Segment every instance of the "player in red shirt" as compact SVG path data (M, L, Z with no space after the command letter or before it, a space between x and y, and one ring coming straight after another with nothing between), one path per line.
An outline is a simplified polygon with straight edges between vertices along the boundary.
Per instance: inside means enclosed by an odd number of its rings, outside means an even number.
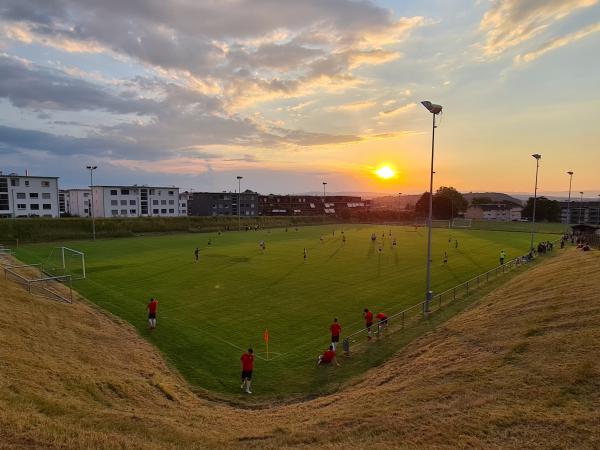
M339 323L337 318L334 318L334 320L330 327L331 335L331 344L333 348L334 352L335 350L336 352L337 344L339 341L341 329L341 327Z
M378 328L378 335L387 327L388 323L388 318L383 312L379 312L376 316Z
M148 321L150 330L152 330L157 327L156 326L156 315L158 302L155 298L151 298L151 299L147 306L148 314Z
M373 324L373 313L367 308L365 308L364 311L363 316L365 320L367 331L368 336L368 340L372 340L372 332L371 328Z
M251 394L251 383L253 368L254 360L253 349L249 348L240 358L242 371L241 376L242 382L241 389L245 389L246 393Z
M335 365L339 367L341 365L337 362L336 353L334 350L332 345L330 345L328 350L326 350L323 354L318 357L317 365L335 364Z

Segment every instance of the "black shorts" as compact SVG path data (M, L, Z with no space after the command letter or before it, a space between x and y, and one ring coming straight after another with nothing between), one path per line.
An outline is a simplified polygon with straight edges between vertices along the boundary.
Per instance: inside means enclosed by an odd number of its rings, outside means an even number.
M338 343L336 342L339 342L339 335L335 336L332 335L331 340L332 344L334 342Z
M251 370L249 371L242 371L242 372L241 376L242 380L247 379L251 379L252 377L252 372Z
M156 313L149 313L148 315L148 319L155 319L156 317Z
M369 329L372 327L373 323L374 322L367 322L366 324L366 328Z

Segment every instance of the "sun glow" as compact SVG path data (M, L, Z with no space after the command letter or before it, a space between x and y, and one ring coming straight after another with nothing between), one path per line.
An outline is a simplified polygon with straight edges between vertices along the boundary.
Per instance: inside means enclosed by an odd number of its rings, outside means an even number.
M375 174L379 177L384 179L388 179L393 177L397 174L396 173L391 167L387 166L383 166L381 167L375 171Z

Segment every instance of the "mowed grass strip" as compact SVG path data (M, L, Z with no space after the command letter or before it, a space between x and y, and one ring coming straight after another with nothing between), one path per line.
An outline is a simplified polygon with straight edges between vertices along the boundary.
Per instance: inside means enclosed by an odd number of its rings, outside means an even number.
M316 357L329 343L329 323L338 316L345 335L363 326L361 312L366 307L391 314L421 301L424 292L426 230L406 227L354 225L338 225L253 231L203 234L183 234L63 243L86 253L88 279L75 282L75 288L84 296L134 325L140 333L153 342L193 385L224 394L239 394L239 358L243 350L252 345L257 355L254 389L257 395L277 396L304 395L321 391L324 385L337 384L369 368L372 360L354 361L335 371L324 372L315 367ZM498 265L499 252L504 249L508 259L524 254L529 246L529 234L522 233L474 230L435 229L433 235L433 289L438 293ZM26 262L45 262L57 243L29 245L18 249L17 256ZM151 295L159 300L158 327L152 334L146 330L146 305ZM268 362L262 335L267 327L270 335ZM200 262L194 263L194 250L200 247ZM264 253L258 246L262 239L267 244ZM556 238L549 235L537 235L540 240ZM378 237L375 244L369 239L373 232ZM443 253L448 253L448 264L443 264ZM306 262L303 257L305 247L308 255ZM397 349L390 346L389 356ZM347 242L342 242L342 230Z

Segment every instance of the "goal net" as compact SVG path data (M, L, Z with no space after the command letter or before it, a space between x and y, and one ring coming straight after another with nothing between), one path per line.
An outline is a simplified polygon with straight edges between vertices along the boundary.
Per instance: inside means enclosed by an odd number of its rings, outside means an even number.
M52 251L46 260L43 265L44 272L51 276L57 276L70 275L73 280L86 279L85 253L77 250L66 247L57 247L52 249Z
M472 224L472 219L462 218L454 218L452 222L452 227L455 228L471 228Z

